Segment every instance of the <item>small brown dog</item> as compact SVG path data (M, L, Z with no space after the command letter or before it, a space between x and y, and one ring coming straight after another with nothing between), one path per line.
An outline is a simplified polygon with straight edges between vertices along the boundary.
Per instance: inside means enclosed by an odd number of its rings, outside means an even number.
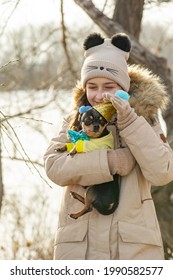
M104 215L108 215L113 213L117 207L119 203L120 180L120 176L116 174L113 177L113 181L108 182L86 187L87 189L83 197L75 192L71 192L71 194L74 198L78 200L84 204L84 208L80 211L75 213L69 214L70 217L76 219L81 216L88 212L92 211L93 206L100 213ZM92 138L99 138L107 135L110 133L107 129L107 125L108 121L94 108L90 107L80 113L79 117L80 123L80 130L81 128L80 134L85 133L87 137ZM67 150L67 145L66 145L56 150L62 152ZM76 152L75 143L73 149L69 153L69 155L74 155Z
M107 120L94 108L90 106L82 106L79 108L79 112L78 123L79 123L78 132L70 130L68 130L68 133L72 142L73 142L74 146L69 152L68 155L74 156L77 152L75 144L78 140L89 140L95 138L99 138L105 136L109 133L107 129L106 128L107 124ZM59 151L63 152L67 150L68 143L63 146L57 149L57 151Z

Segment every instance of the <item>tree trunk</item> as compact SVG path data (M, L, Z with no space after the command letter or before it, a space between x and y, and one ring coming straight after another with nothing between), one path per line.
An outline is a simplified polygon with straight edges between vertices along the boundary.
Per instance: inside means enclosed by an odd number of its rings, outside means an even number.
M133 0L117 0L113 16L113 21L118 23L123 26L123 28L131 34L137 39L139 39L141 28L141 22L143 14L144 0L137 0L139 1Z
M167 259L172 258L171 254L173 251L173 186L172 182L165 187L153 187L152 190L153 190L152 194L154 201L158 219L161 230L165 254L165 258ZM170 249L172 249L172 252L170 252Z

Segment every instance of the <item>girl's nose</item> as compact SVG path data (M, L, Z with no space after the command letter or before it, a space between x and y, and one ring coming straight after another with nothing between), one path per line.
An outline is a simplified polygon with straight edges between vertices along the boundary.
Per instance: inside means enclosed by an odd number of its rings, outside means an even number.
M100 102L103 102L103 92L105 91L101 90L98 89L96 96L96 100Z

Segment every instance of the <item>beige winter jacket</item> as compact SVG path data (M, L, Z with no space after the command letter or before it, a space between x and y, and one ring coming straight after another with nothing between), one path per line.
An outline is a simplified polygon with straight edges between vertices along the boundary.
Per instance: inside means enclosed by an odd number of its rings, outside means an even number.
M164 255L160 231L150 190L151 190L151 185L162 186L173 180L173 153L168 143L164 141L163 133L159 124L151 126L151 124L156 117L158 108L163 109L167 101L167 97L164 88L156 77L144 70L134 66L128 69L131 78L130 99L131 106L135 108L135 110L139 117L130 125L119 133L122 140L130 149L136 160L136 164L132 171L126 176L122 177L121 183L120 200L118 208L113 214L106 216L99 214L96 209L84 215L76 220L71 219L68 214L79 210L83 207L81 203L70 196L69 192L74 191L82 195L86 192L82 186L86 186L110 181L113 179L109 169L107 155L107 150L99 150L87 153L76 154L74 157L67 156L67 152L59 153L55 151L57 146L67 141L68 118L64 120L62 127L58 136L53 139L45 155L45 167L47 175L53 182L60 186L64 187L61 209L59 216L59 221L55 239L55 251L54 258L61 260L91 259L96 260L106 259L135 260L155 260L164 259ZM116 130L114 126L109 127L115 137Z

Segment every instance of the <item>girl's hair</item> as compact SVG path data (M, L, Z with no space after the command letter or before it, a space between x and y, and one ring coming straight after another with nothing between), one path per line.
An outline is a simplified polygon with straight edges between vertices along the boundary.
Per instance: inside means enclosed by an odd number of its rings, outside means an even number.
M73 107L74 114L71 116L69 125L70 129L77 131L79 131L81 129L79 119L79 112L78 110L80 106L86 106L90 105L87 98L86 94L86 90L83 88L82 87L80 83L78 82L76 86L73 91L74 106Z

